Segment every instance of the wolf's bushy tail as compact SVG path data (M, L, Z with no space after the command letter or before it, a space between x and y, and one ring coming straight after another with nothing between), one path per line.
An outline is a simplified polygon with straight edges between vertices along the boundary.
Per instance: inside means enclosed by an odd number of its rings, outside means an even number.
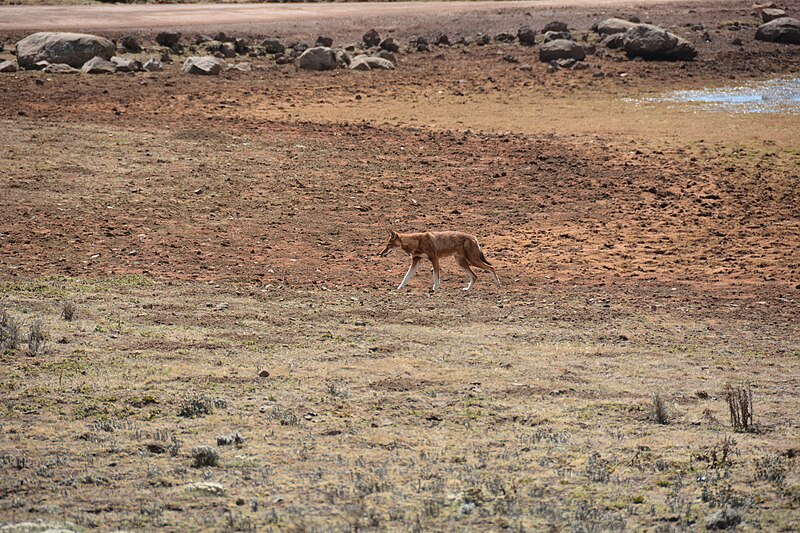
M480 260L484 262L486 264L491 266L492 264L488 261L483 252L483 251L479 249L479 256Z

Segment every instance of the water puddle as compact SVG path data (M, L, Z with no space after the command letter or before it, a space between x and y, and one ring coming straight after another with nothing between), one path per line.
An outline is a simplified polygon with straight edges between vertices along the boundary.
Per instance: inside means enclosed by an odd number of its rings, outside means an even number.
M781 78L767 81L746 83L740 86L695 90L676 91L657 97L633 101L637 103L668 103L681 104L698 110L737 113L777 113L800 114L800 78Z

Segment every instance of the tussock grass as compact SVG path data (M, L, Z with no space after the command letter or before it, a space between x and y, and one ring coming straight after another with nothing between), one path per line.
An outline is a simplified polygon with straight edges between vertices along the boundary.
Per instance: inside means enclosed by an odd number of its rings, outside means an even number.
M633 303L609 317L587 314L579 299L555 291L549 295L571 319L551 319L548 310L521 304L510 294L499 306L493 296L475 294L473 307L457 308L461 294L443 292L435 305L420 308L417 294L399 295L388 302L380 295L282 290L266 299L256 292L156 284L99 291L87 299L72 322L57 319L62 297L47 289L7 293L6 309L39 311L51 338L69 337L68 344L52 343L46 356L6 355L0 406L0 488L10 495L24 478L30 495L48 495L48 508L33 510L22 495L3 500L0 514L5 520L68 519L83 528L101 527L92 509L102 508L107 527L153 529L412 529L623 530L656 528L666 522L687 530L721 509L735 509L748 524L765 529L791 528L796 520L792 501L797 489L797 459L788 457L800 395L783 383L798 376L790 358L772 358L768 367L751 339L781 347L791 333L758 318L722 326L713 316L714 334L705 329L701 304L690 318L666 314L659 334L622 343L607 330L637 331L641 320ZM719 334L738 349L735 371L719 371L726 380L744 371L759 376L760 431L721 436L726 397L696 392L714 389L714 382L696 368L723 366L729 355L718 350ZM668 390L683 414L666 425L653 423L653 390ZM663 357L664 348L691 340L691 357ZM228 309L208 321L208 301L227 301ZM199 482L215 483L216 493L187 491L183 487ZM380 316L369 329L349 325L368 313ZM123 328L96 328L98 317L113 316ZM414 313L421 326L404 323ZM269 368L269 378L258 377L260 368ZM87 503L75 511L75 498ZM648 328L659 328L648 316ZM737 336L744 328L755 334Z

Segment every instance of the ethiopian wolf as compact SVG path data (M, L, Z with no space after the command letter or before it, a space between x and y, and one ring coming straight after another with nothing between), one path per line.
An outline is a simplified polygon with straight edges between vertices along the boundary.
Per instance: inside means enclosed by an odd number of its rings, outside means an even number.
M394 248L400 248L412 257L411 266L398 288L403 289L414 275L422 258L427 257L433 265L434 291L438 289L440 281L440 259L449 256L454 256L457 263L470 277L469 284L463 290L471 289L478 276L470 269L470 265L493 273L495 284L499 287L500 283L494 268L487 260L474 236L462 232L452 231L413 233L400 234L390 228L388 241L385 248L379 255L386 256Z

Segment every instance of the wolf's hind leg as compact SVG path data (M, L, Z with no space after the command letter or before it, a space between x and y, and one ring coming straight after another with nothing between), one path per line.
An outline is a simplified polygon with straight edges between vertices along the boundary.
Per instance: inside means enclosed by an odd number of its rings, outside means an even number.
M473 286L477 278L476 274L470 269L469 263L465 257L457 255L455 258L456 262L470 277L468 285L463 290L470 290Z

